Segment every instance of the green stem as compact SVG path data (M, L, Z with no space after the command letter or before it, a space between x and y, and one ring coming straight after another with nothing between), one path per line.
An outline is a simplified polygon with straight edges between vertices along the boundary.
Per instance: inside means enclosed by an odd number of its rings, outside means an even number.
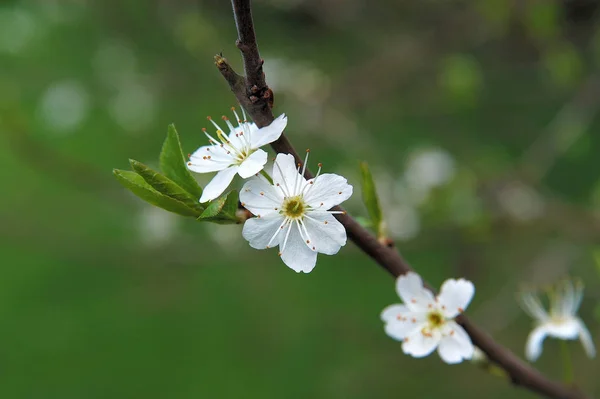
M269 177L269 175L263 168L260 173L268 180L270 184L273 184L273 180L272 179L270 175Z
M568 346L568 342L564 340L561 340L561 352L563 360L563 369L564 379L565 383L572 383L574 380L574 376L572 360L570 354Z

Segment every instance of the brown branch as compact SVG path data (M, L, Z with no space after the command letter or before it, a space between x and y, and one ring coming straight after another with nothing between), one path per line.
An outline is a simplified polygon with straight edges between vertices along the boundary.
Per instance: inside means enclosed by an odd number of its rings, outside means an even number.
M242 77L236 74L221 54L215 57L216 65L227 81L240 104L246 109L256 124L260 127L270 124L274 119L271 111L273 96L266 83L262 67L263 61L260 57L256 40L251 12L251 0L231 0L238 33L237 45L242 55L246 76ZM492 337L475 325L466 316L462 315L456 319L465 329L475 345L485 352L489 359L506 371L514 384L519 385L539 394L558 399L582 399L588 397L576 388L565 386L549 379L507 349L494 341ZM346 229L348 237L362 250L395 277L413 270L410 266L395 249L382 245L377 238L347 214L335 215ZM299 163L303 161L286 137L283 135L271 145L277 153L291 153ZM309 178L313 176L307 168L305 177ZM343 210L340 206L335 210Z

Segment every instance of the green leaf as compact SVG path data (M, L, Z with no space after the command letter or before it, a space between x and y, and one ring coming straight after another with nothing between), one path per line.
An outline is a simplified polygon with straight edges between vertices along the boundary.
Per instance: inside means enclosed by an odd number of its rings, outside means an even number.
M173 181L197 199L201 197L202 193L202 189L198 184L188 169L186 164L186 160L183 153L179 137L174 125L172 123L168 128L167 136L162 148L159 160L160 168L166 177Z
M384 236L384 227L382 214L372 175L366 162L361 162L360 166L362 178L362 197L372 222L372 226L377 229L378 235L379 237Z
M198 211L190 208L176 199L165 196L153 188L139 175L132 171L125 171L114 168L113 173L119 182L139 197L153 205L157 206L168 211L185 216L192 216L196 217L201 213Z
M140 162L132 159L130 159L130 164L134 171L139 175L153 188L160 193L168 197L170 197L184 204L190 208L201 212L205 209L199 204L198 199L171 180Z
M363 216L357 215L359 216L355 216L355 219L362 227L367 228L371 228L373 227L372 220Z
M236 214L238 207L238 192L234 190L211 202L198 219L200 221L208 221L221 224L237 223L239 222Z

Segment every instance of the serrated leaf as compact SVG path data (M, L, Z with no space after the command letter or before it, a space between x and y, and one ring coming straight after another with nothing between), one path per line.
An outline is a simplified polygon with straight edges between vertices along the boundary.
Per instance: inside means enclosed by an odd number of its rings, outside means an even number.
M139 175L153 188L160 193L166 196L174 199L199 212L201 212L205 209L199 204L198 199L193 196L170 179L140 162L132 159L130 159L130 164L133 170Z
M372 226L377 229L378 237L384 234L382 211L381 210L372 175L366 162L361 162L360 166L362 179L362 197L372 222Z
M200 213L200 212L187 206L178 200L166 196L157 191L151 186L139 175L132 171L125 171L114 168L113 173L122 185L130 190L137 196L149 203L156 206L171 212L179 214L183 216L192 216L197 217Z
M172 123L168 128L168 132L160 154L159 162L160 168L164 175L173 181L197 199L201 197L202 193L202 189L198 184L187 167L180 140L174 125Z
M238 207L238 192L234 190L211 202L197 220L202 221L208 221L221 224L238 223L238 219L236 215Z

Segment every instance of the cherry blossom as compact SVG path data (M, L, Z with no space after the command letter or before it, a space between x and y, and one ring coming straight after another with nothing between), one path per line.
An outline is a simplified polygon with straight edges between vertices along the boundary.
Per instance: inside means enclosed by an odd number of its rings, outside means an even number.
M399 277L396 282L396 291L404 303L391 305L385 308L381 314L381 318L385 324L385 331L390 337L403 342L402 347L404 353L418 358L429 355L437 348L438 353L444 362L451 364L460 363L464 359L471 359L474 352L474 347L468 334L454 319L467 308L474 294L475 288L471 282L463 279L450 279L445 281L442 286L439 295L435 298L432 292L424 287L421 277L412 271Z

